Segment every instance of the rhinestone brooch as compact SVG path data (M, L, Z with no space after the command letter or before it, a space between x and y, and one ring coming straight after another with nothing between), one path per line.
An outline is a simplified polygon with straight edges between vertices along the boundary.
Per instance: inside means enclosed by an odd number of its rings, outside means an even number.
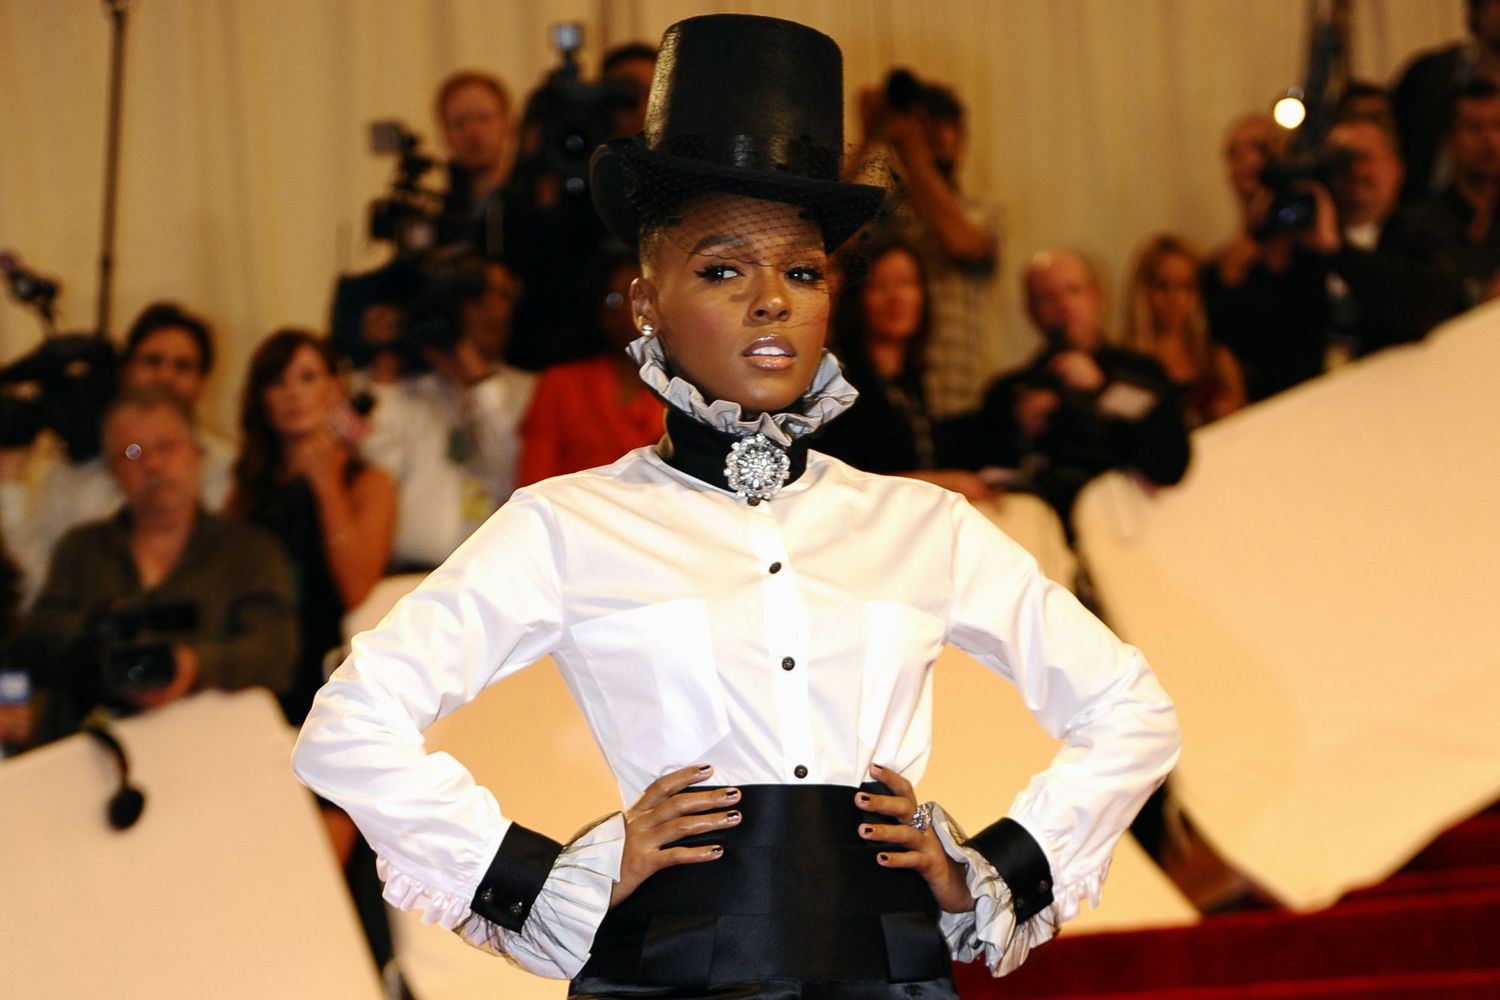
M790 469L790 460L786 452L759 433L735 441L727 456L724 472L729 487L738 496L752 504L772 498L786 482Z

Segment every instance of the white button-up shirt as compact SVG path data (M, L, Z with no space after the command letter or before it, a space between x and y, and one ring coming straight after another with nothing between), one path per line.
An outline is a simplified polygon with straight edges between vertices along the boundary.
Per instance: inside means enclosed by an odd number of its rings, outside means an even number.
M319 694L296 749L295 770L310 786L348 810L381 858L388 898L451 926L474 921L468 905L511 822L495 799L454 758L424 751L422 730L493 683L550 653L604 752L628 804L656 777L681 766L711 761L717 784L808 783L859 785L876 762L919 780L931 750L931 665L950 641L1014 684L1040 724L1068 745L1016 800L1009 813L1041 844L1051 866L1056 901L1046 927L1075 914L1081 897L1096 897L1114 842L1176 758L1177 728L1171 705L1137 651L1119 641L1063 588L1044 579L1029 555L955 494L919 481L866 474L814 452L804 473L771 500L754 506L675 469L646 447L611 465L523 488L376 628L355 638L351 656ZM466 937L505 949L533 970L571 976L586 957L618 869L624 831L618 817L564 852L520 933L487 927ZM1004 906L982 898L976 914L946 916L945 930L958 958L983 955L997 968L1011 928L996 925ZM995 873L970 871L975 888Z

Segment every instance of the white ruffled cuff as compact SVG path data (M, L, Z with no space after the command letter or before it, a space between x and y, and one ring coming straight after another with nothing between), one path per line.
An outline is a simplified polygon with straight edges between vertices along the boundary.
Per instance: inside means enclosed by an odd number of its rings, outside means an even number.
M1017 969L1033 949L1054 937L1061 921L1061 897L1019 926L1015 919L1011 891L992 864L977 851L966 846L964 833L941 807L934 803L932 807L932 826L949 857L965 866L966 885L976 902L971 912L939 914L939 925L955 961L966 962L981 958L994 976L1003 976Z
M624 815L616 812L588 829L560 852L520 931L509 931L472 912L470 901L427 889L378 858L377 867L384 884L385 901L402 910L422 910L422 921L454 931L472 946L507 957L526 970L540 976L564 979L573 977L588 959L597 929L608 909L613 885L618 881L625 836Z

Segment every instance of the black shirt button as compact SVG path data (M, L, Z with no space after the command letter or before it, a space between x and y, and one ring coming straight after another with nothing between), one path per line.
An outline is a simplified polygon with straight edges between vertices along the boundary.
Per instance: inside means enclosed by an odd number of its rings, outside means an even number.
M778 561L770 564L769 571L772 575L778 573L782 567L782 563Z
M795 665L795 660L791 657L788 656L783 658L781 662L782 669L788 671L794 669Z
M509 908L509 911L512 916L521 916L525 910L524 904L518 901L511 904Z
M479 899L485 903L493 902L494 892L492 888L485 888L480 893Z
M794 769L794 774L797 779L805 779L809 773L808 768L804 765L797 765Z

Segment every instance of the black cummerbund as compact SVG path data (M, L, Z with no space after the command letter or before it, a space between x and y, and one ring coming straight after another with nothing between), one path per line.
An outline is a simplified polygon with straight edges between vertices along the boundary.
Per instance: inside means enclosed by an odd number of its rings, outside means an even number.
M878 850L902 848L861 839L857 828L863 823L892 823L898 820L859 810L853 800L856 789L848 786L741 785L741 800L729 806L744 814L739 826L685 839L683 845L723 844L724 856L710 862L675 866L655 873L604 918L580 978L662 987L705 987L776 980L901 983L933 980L951 975L950 955L936 922L938 907L924 880L913 871L883 868L875 861ZM867 784L860 787L875 794L891 794L883 785Z

